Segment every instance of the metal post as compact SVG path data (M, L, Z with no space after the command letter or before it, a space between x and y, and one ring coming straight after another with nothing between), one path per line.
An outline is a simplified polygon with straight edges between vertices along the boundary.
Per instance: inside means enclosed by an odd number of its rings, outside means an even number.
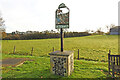
M63 33L63 29L61 27L61 52L63 52L63 40L64 34Z

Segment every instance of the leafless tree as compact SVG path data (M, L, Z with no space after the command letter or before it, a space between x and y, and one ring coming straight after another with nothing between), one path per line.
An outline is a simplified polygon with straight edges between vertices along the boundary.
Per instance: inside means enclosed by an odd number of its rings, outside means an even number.
M113 24L109 25L111 26L106 25L107 33L109 32L110 28L112 28L116 26Z
M1 12L0 13L0 32L5 32L5 27L3 26L5 26L4 22L6 21L3 20Z
M92 30L85 30L85 32L89 32L88 33Z

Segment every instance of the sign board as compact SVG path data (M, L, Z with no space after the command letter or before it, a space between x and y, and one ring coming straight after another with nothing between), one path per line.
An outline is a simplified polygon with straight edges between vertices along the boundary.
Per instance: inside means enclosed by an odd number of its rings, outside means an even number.
M64 3L62 3L62 5L61 3L56 11L56 15L55 19L56 17L55 22L55 27L56 29L65 28L69 28L69 12L69 8L66 7ZM63 10L60 8L66 8L68 11L67 13L63 13Z

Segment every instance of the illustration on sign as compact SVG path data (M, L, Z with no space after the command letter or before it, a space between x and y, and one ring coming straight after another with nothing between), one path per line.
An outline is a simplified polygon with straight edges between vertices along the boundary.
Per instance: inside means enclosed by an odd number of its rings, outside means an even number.
M66 7L64 3L63 3L61 4L60 4L58 9L56 11L56 22L55 20L56 24L56 29L65 28L69 28L69 8ZM64 8L67 8L68 12L66 13L64 13L62 9Z
M68 15L70 14L67 13L63 14L62 11L63 10L58 10L57 13L57 20L56 24L65 24L65 25L69 23L68 20L69 22L68 18L69 16Z

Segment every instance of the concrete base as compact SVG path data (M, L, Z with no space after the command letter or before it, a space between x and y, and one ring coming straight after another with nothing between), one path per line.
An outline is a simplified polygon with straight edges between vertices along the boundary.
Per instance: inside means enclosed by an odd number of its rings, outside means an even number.
M74 53L71 51L62 51L64 52L58 51L54 51L56 52L49 53L50 57L50 68L51 66L50 70L52 74L54 74L64 76L68 76L73 72L74 68Z

